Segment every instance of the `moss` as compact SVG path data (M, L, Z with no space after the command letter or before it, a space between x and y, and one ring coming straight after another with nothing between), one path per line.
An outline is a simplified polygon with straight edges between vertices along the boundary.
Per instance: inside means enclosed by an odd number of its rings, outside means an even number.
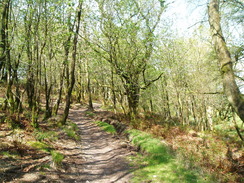
M221 69L222 74L227 73L231 71L231 68L228 62L227 64L223 65Z

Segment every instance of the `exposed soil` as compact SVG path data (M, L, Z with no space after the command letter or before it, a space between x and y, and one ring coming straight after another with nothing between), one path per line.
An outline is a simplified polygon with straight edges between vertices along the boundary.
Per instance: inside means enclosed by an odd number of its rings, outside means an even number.
M133 152L121 145L122 141L116 136L107 133L101 130L97 125L92 122L93 120L91 117L87 116L84 108L80 108L78 109L70 109L69 119L78 125L81 140L76 141L66 138L60 139L53 144L56 150L65 155L62 168L40 169L36 169L32 170L30 165L26 166L24 172L23 168L19 169L17 168L16 172L12 171L5 175L5 179L2 179L2 182L57 182L102 183L110 183L114 182L119 183L125 183L130 182L131 176L131 167L125 158ZM42 162L48 161L51 157L45 154L37 161ZM34 162L31 158L28 162Z

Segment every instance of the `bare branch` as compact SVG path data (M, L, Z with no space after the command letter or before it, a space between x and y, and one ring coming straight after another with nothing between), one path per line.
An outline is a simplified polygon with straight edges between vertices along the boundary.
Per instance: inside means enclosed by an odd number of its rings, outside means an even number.
M153 83L161 78L164 73L161 73L158 77L150 81L147 81L148 82L144 84L147 84L143 87L141 89L145 90L146 89ZM144 83L146 81L145 78L144 79Z

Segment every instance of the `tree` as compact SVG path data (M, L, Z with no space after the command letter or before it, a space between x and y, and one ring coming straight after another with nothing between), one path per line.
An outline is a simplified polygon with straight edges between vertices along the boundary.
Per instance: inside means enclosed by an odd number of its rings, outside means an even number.
M5 109L10 108L11 112L14 112L19 106L19 99L17 95L14 99L14 97L13 90L12 92L12 87L14 83L14 80L17 80L17 74L18 60L14 65L12 62L11 55L10 40L10 36L9 36L11 28L10 27L10 22L9 24L11 17L10 18L11 11L11 0L3 0L1 6L1 16L0 45L0 72L2 72L2 76L6 79L7 83L6 84L6 92ZM16 105L16 101L15 99L17 99L17 103Z
M10 5L10 0L4 0L0 2L0 21L1 19L0 28L0 65L1 79L5 78L6 79L7 79L6 72L6 65L10 63L7 62L10 61L8 57L10 56L7 54L9 50L7 49L8 45L8 24Z
M64 124L65 124L69 113L69 110L71 102L71 96L72 92L75 82L75 73L76 61L77 49L78 35L80 27L81 19L82 8L83 0L80 0L77 9L77 14L74 21L73 25L77 25L75 27L73 39L73 45L72 60L71 64L70 73L68 72L67 76L69 79L67 86L66 102L65 104L64 113L62 117L61 123ZM69 42L66 44L70 44L70 40Z
M129 109L129 115L136 115L139 103L141 89L145 89L151 85L155 81L160 78L161 75L151 80L144 78L150 58L152 54L156 36L155 37L155 32L165 7L158 1L154 1L150 2L146 1L140 1L138 2L134 0L126 1L110 1L112 0L101 1L97 0L101 16L98 18L100 19L99 26L101 33L95 41L91 44L94 50L113 67L116 74L119 75L124 87Z
M208 5L208 11L210 28L212 33L212 38L216 54L217 54L218 59L220 67L220 69L223 81L224 92L230 104L231 104L235 111L244 123L244 99L236 83L233 68L233 64L230 53L226 44L226 42L222 32L221 21L220 19L219 2L218 0L211 0L209 4Z

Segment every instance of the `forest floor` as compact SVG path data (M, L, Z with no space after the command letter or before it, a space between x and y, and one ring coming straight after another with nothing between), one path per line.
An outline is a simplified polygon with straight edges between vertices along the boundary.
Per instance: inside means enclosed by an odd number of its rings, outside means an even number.
M14 142L14 140L7 128L1 129L5 133L0 134L0 140L4 138L9 140L9 145L7 142L0 144L0 151L4 152L4 146L9 149L18 149L18 153L21 156L15 156L15 157L1 153L0 157L0 182L59 182L100 183L110 183L114 182L121 183L127 183L131 177L131 168L126 157L134 152L124 147L122 141L115 135L109 134L97 126L91 116L87 115L87 112L85 108L77 108L75 109L70 109L69 120L77 124L78 128L77 134L81 137L75 141L64 136L52 142L52 146L55 150L64 155L61 168L50 165L53 167L51 169L48 165L48 161L49 163L51 158L47 152L40 152L26 146L24 147L19 145L17 148L10 144L10 141ZM28 134L24 134L25 138L27 138ZM20 151L24 151L21 155ZM1 169L5 169L4 173Z
M16 116L4 117L6 114L0 112L0 183L40 182L105 183L123 183L132 182L136 183L159 182L169 183L176 182L198 183L227 182L243 182L243 146L232 143L225 144L220 138L209 134L204 134L193 130L187 131L175 126L168 128L158 125L151 124L158 118L154 117L142 122L136 121L141 127L133 128L128 128L130 121L126 121L120 114L102 110L99 104L94 104L95 111L90 111L85 107L79 104L74 104L70 110L69 119L65 126L59 125L59 117L54 117L39 123L39 130L35 129L30 125L30 121L27 117L31 112L25 112L20 116L20 120L14 120ZM216 175L207 174L204 172L216 172ZM13 125L18 127L13 130ZM207 167L203 169L199 167Z

